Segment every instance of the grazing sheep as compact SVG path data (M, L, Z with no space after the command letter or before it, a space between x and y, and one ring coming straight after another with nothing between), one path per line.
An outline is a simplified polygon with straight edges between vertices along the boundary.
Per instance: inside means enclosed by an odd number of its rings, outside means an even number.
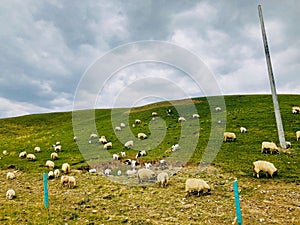
M258 179L259 177L259 172L261 171L265 172L268 177L268 174L271 178L275 175L277 175L277 170L274 165L274 164L267 161L264 161L261 160L253 162L253 176L257 175L256 176Z
M192 178L187 178L185 186L186 196L188 196L193 192L197 192L198 196L199 196L201 192L210 192L210 187L204 180L200 179Z
M152 168L152 164L150 163L145 163L145 167L146 169L150 169L151 166Z
M61 145L61 142L59 141L58 140L55 144L56 146Z
M4 155L8 155L8 154L7 150L3 150L2 154Z
M54 162L50 160L47 160L46 163L46 167L50 168L48 169L53 169L55 166Z
M36 151L38 154L41 150L41 148L37 146L34 148L35 153Z
M179 117L178 120L178 122L185 122L187 120L183 117Z
M111 169L107 168L106 170L105 168L104 174L107 175L107 176L111 174Z
M99 140L99 143L104 144L108 143L107 142L107 140L105 136L101 136Z
M113 148L112 147L112 142L107 142L109 143L104 144L103 149L106 150Z
M132 127L135 128L135 124L132 124Z
M13 189L9 189L6 193L6 199L11 200L16 197L15 191Z
M36 156L33 154L29 154L25 157L29 160L34 161L36 160Z
M297 142L300 138L300 131L297 131L296 134L296 136Z
M131 140L129 141L128 141L124 144L125 148L129 148L133 147L133 141Z
M152 117L154 117L158 116L158 113L156 112L152 112L151 116L152 114Z
M166 172L162 172L158 174L157 177L158 186L161 187L166 187L168 183L169 176L168 175Z
M148 153L144 150L142 150L138 152L136 156L136 159L142 156L146 156L147 154Z
M98 138L98 135L93 133L93 134L90 135L89 139L92 140L90 139L94 139Z
M62 166L62 172L66 174L70 172L70 165L67 163L63 163Z
M194 114L193 113L192 118L197 119L195 118L200 118L200 115L198 114Z
M141 124L141 120L140 119L136 119L135 122L137 124Z
M120 151L121 157L126 157L126 154L123 150L121 153Z
M55 177L54 172L53 171L49 171L48 174L48 179L54 179Z
M127 165L131 165L132 161L131 159L127 159L123 162Z
M54 153L51 153L50 157L53 161L54 160L58 159L58 154L56 152L52 152Z
M230 141L236 141L236 137L235 133L229 132L225 132L224 135L224 140L225 142Z
M141 139L142 140L147 138L147 135L144 133L138 133L138 137L137 135L138 139Z
M215 112L220 112L221 111L221 107L216 107L215 110Z
M27 152L26 151L22 151L19 155L19 158L25 158L27 156Z
M7 172L6 179L15 179L15 175L14 172Z
M295 114L299 114L300 112L300 107L299 106L296 106L292 107L292 113Z
M275 143L271 142L262 142L262 146L261 151L263 153L269 153L271 154L275 153L279 153L278 148Z
M155 180L156 176L154 172L152 170L143 168L141 169L139 169L137 173L137 175L139 183L145 182L148 181Z
M126 126L125 123L120 123L120 127L123 128L127 127Z
M172 145L171 150L173 152L178 151L180 149L179 144L174 144L176 145Z
M121 131L123 129L119 126L117 126L116 128L115 126L115 131Z
M74 142L77 142L78 140L77 136L74 136L73 139Z
M56 177L57 179L60 175L60 173L59 169L55 169L54 172L55 179Z
M60 145L53 145L53 148L55 152L61 152L62 148L62 146Z
M119 154L113 154L112 156L113 160L119 160L119 156L120 158Z
M247 129L244 127L240 127L240 132L243 133L247 133Z
M291 142L287 141L286 142L286 148L291 148L292 147Z
M74 177L72 176L62 176L61 179L61 184L63 185L67 184L69 188L73 187L73 189L76 185L76 181Z
M166 160L163 159L159 161L159 166L162 168L160 169L165 169L166 167Z

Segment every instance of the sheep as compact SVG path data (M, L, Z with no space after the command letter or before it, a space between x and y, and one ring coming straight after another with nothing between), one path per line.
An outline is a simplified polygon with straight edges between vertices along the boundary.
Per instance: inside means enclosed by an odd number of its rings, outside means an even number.
M141 124L141 120L140 119L136 119L135 122L135 124Z
M131 159L127 159L123 162L127 165L131 165L132 161Z
M36 156L33 154L29 154L25 157L29 160L34 161L36 160Z
M8 154L7 150L3 150L2 154L4 155L8 155Z
M54 172L55 179L56 177L57 179L60 175L60 173L59 169L55 169Z
M13 189L9 189L6 193L6 199L11 200L16 197L15 191Z
M179 117L178 120L178 122L185 122L187 120L183 117Z
M147 154L148 153L144 150L140 151L139 151L136 156L136 159L142 156L146 156Z
M107 176L111 174L111 169L107 168L106 170L105 168L104 174Z
M69 179L69 176L65 175L63 176L62 176L60 181L62 185L67 184Z
M119 126L116 126L114 130L117 131L121 131L123 129Z
M63 163L62 166L62 172L66 174L70 172L70 165L67 163Z
M215 112L220 112L221 111L221 107L215 107Z
M74 177L72 176L62 176L61 179L61 184L63 185L67 184L69 188L73 187L73 189L76 185L76 181Z
M178 151L180 147L179 148L179 144L174 144L176 145L172 145L171 150L173 152Z
M153 180L155 179L155 174L152 170L143 168L141 169L139 169L137 173L137 175L139 183L140 183Z
M193 113L192 118L197 119L195 118L200 118L200 115L198 114L194 114Z
M53 169L55 166L54 162L50 160L47 160L46 163L46 167L50 168L48 169Z
M169 117L171 114L173 114L173 113L172 109L167 109L166 112Z
M127 170L126 173L129 177L130 176L136 174L136 171L134 167L132 170Z
M146 169L150 169L151 166L152 168L152 164L150 163L145 163L145 167Z
M98 138L98 135L94 133L92 133L89 138L90 140L93 139L94 139Z
M103 149L106 150L113 148L112 147L112 142L106 142L108 143L104 144Z
M41 148L37 146L34 148L35 153L36 151L38 154L41 150Z
M243 133L247 133L247 129L244 127L240 127L240 132Z
M123 128L127 127L126 126L125 123L120 123L120 127Z
M297 142L300 138L300 131L297 131L296 134L296 136Z
M198 195L199 196L201 192L205 192L209 193L211 190L210 186L203 180L201 179L191 178L187 178L185 186L186 196L189 196L191 193L196 191Z
M166 165L166 160L163 159L159 161L159 166L162 168L160 169L165 169Z
M9 179L7 180L11 179L15 179L15 175L14 172L7 172L6 179Z
M58 159L58 154L56 152L52 152L54 153L51 153L50 157L53 161L54 160Z
M132 127L135 128L135 124L132 124Z
M268 177L268 174L271 178L276 175L277 175L277 170L273 163L271 163L267 161L258 160L258 161L253 162L253 176L257 176L255 177L259 178L259 172L261 171L265 172Z
M156 112L152 112L151 116L152 114L152 117L154 117L158 116L158 113Z
M59 141L58 140L55 144L56 146L61 145L61 142Z
M114 159L112 160L119 160L119 156L120 158L119 154L113 154L112 158Z
M292 147L291 142L288 141L284 142L286 143L286 147L287 149Z
M105 136L101 136L98 142L102 144L106 144L107 142L107 140Z
M299 106L296 106L292 107L292 113L295 114L299 114L300 112L300 107Z
M138 136L137 134L138 139L144 140L142 139L147 139L147 135L144 133L138 133Z
M25 151L21 151L23 152L19 153L19 158L25 158L27 156L27 152Z
M62 146L60 145L52 145L53 148L55 152L61 152L62 148Z
M121 153L120 151L121 157L126 157L126 154L123 150Z
M133 141L131 140L129 141L128 141L124 144L125 148L128 148L126 149L133 147Z
M73 139L74 142L77 142L78 140L77 136L74 136Z
M275 153L279 153L278 148L275 143L271 142L262 142L262 146L261 151L263 153L271 153L271 154Z
M158 174L157 177L157 182L159 187L165 187L167 186L169 177L167 173L166 172L162 172Z
M131 167L134 168L136 167L137 163L137 161L136 160L132 160L131 163Z
M118 170L117 173L118 176L121 176L122 172L121 170Z
M55 176L53 171L49 171L48 174L48 179L53 179Z
M224 140L225 142L230 141L236 141L236 137L235 133L229 132L225 132L224 135Z

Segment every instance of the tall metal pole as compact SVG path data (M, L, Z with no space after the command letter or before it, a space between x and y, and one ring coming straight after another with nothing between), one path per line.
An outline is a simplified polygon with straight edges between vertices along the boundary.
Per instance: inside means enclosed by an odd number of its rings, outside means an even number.
M280 111L277 95L276 91L275 82L272 69L271 60L268 46L266 34L264 24L262 12L261 5L258 5L258 11L260 20L262 35L264 45L265 53L267 64L269 77L272 95L274 108L277 127L280 144L282 148L286 149L286 145L284 133Z

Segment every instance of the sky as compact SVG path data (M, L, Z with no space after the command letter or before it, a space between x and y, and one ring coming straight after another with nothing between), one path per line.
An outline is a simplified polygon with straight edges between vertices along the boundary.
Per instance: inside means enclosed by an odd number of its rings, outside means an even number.
M255 94L271 94L257 8L261 3L278 94L300 94L300 25L300 2L296 0L249 1L245 0L207 0L189 1L159 0L155 1L145 0L118 1L72 0L34 0L19 1L15 0L5 0L0 3L0 118L12 117L37 113L68 111L75 109L91 107L97 108L128 107L146 104L157 101L212 95ZM196 56L199 60L200 69L203 73L200 81L193 72L189 56ZM184 50L188 52L185 58L180 52ZM149 47L148 42L154 43L153 47Z

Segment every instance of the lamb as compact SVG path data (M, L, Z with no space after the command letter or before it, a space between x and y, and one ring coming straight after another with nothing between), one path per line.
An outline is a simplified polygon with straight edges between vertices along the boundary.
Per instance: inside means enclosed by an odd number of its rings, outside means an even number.
M36 156L33 154L28 154L26 157L27 159L31 161L35 161L36 160Z
M240 127L240 132L243 133L247 133L247 129L244 127Z
M197 119L195 118L200 118L200 115L198 114L194 114L193 113L192 118Z
M50 168L48 169L53 169L55 166L54 162L50 160L47 160L46 163L46 167Z
M262 146L261 151L263 153L269 153L273 154L274 153L279 153L278 147L277 147L275 143L271 142L262 142Z
M25 158L27 156L27 152L26 151L22 151L19 155L19 158Z
M51 153L50 157L53 161L54 160L58 159L58 154L56 152L52 152L54 153Z
M225 132L224 135L224 140L225 142L230 141L236 141L236 137L235 133L229 132Z
M41 151L40 147L36 146L34 149L35 152L39 153Z
M123 129L119 126L116 126L115 129L115 131L121 131Z
M53 171L49 171L48 174L48 179L53 179L55 176Z
M133 147L133 141L131 140L129 141L128 141L124 144L125 148L129 149L129 148Z
M107 142L109 143L104 144L103 149L106 150L113 148L112 147L112 142Z
M137 135L138 139L141 139L142 140L147 138L147 135L144 133L138 133L138 137Z
M296 134L296 136L297 142L300 138L300 131L297 131Z
M7 172L6 179L15 179L15 175L14 172Z
M59 169L55 169L54 172L55 179L56 177L57 179L60 175L60 173Z
M191 193L196 191L198 195L199 196L202 191L202 193L206 192L209 193L211 190L210 186L203 180L201 179L191 178L187 178L185 186L186 196L189 196Z
M141 120L140 119L136 119L135 122L137 124L141 124Z
M143 168L141 169L139 169L137 173L137 175L139 183L140 183L153 180L155 179L155 174L152 170Z
M108 143L107 142L107 140L105 136L101 136L99 140L99 143L104 144Z
M158 174L157 177L158 186L161 187L166 187L168 183L169 176L168 175L166 172L162 172Z
M154 117L158 116L158 113L156 112L152 112L151 116L152 114L152 117Z
M66 174L70 172L70 165L67 163L63 163L62 166L62 172L64 172Z
M259 172L262 171L264 172L272 178L273 176L277 175L277 170L274 165L274 164L267 161L264 161L261 160L253 162L253 176L257 175L256 176L258 179L259 177Z
M13 189L9 189L6 193L6 199L11 200L16 197L15 191Z
M119 156L120 158L119 154L113 154L112 158L113 156L113 160L119 160Z
M185 122L187 120L183 117L179 117L178 120L178 122Z

